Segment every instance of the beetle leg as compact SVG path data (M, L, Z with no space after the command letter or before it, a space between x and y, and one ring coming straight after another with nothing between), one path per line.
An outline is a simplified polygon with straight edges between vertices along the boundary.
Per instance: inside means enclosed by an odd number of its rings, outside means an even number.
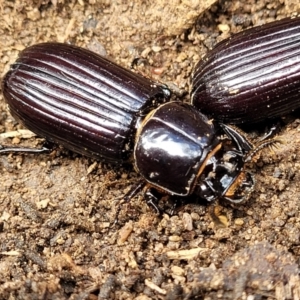
M141 192L144 187L146 186L146 182L143 180L141 180L132 186L132 188L128 191L123 198L124 202L128 202L133 198L140 192Z
M144 197L148 206L152 206L158 215L162 215L165 211L164 209L159 208L158 203L163 195L159 193L156 189L151 187L151 185L145 185ZM173 202L173 203L168 213L168 215L172 216L179 205L182 204L182 197L176 196L167 195L168 199L171 198Z
M57 147L58 146L48 141L45 141L43 144L42 148L32 148L26 147L10 146L6 146L0 145L0 154L9 153L19 152L35 154L38 153L48 153L52 151L53 149Z
M158 198L154 195L153 190L151 187L146 186L146 191L145 189L144 195L147 205L152 206L158 214L162 214L162 210L158 207L157 202L158 204Z
M279 144L280 144L284 143L279 139L264 139L256 144L254 148L248 153L244 160L245 163L250 162L252 161L256 154L257 154L263 149L268 147L270 148L275 147Z
M279 121L276 125L275 123L271 128L269 128L268 132L266 132L264 136L259 139L258 142L260 142L268 140L272 138L278 133L280 126Z
M170 211L169 215L172 216L174 215L174 213L178 206L179 207L181 204L182 206L182 198L176 197L172 197L173 202L174 202L170 210Z
M141 180L132 186L132 187L125 195L121 201L120 202L117 208L114 224L113 225L117 224L118 222L119 215L122 207L124 203L129 203L133 197L134 198L146 185L146 182L143 180Z
M234 141L238 148L238 150L242 152L243 153L250 151L252 148L253 150L253 144L249 141L244 132L241 131L241 130L234 126L224 125L226 124L220 124L220 125L225 133Z
M208 210L210 218L211 218L213 222L215 227L218 228L223 228L228 227L228 220L226 216L221 214L220 206L216 205L211 205Z

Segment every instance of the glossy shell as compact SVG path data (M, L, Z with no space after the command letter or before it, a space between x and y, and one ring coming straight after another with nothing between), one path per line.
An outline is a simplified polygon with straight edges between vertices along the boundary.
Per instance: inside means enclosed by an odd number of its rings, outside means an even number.
M192 80L192 90L191 94L192 104L202 112L222 122L235 123L253 123L287 114L300 107L300 18L286 19L250 29L235 35L229 39L221 42L200 61L195 68Z
M190 194L200 169L209 152L219 143L213 126L208 122L207 118L192 106L178 102L169 102L152 111L147 117L138 133L134 152L135 162L135 166L138 172L152 185L169 193L175 195L186 196Z
M169 91L164 87L150 80L121 67L110 61L87 50L66 44L50 43L33 45L22 52L5 77L2 84L3 93L12 114L29 129L38 135L81 154L114 162L124 162L132 152L136 123L139 116L146 113L169 97Z

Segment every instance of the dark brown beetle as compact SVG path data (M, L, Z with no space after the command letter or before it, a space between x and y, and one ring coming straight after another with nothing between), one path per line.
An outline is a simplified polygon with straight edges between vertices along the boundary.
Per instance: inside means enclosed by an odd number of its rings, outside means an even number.
M133 151L131 144L135 144L133 153L136 170L142 175L143 181L129 194L128 199L144 187L146 200L156 208L156 198L151 189L154 188L160 192L174 196L185 197L194 194L209 201L221 198L234 202L239 202L247 198L252 190L254 181L251 175L244 170L246 164L258 150L274 141L264 141L254 147L239 130L222 124L224 138L220 139L213 124L193 106L179 102L170 102L158 105L168 99L170 94L166 88L127 70L89 51L65 44L50 43L36 45L25 49L5 77L2 85L3 93L13 115L31 130L46 139L79 153L108 161L121 163L127 161ZM36 150L22 148L18 151L36 152ZM0 153L15 150L11 148L3 148Z
M254 181L249 173L244 172L244 167L248 155L252 156L254 147L240 133L230 127L223 125L224 132L227 134L227 138L221 141L217 136L215 128L211 122L193 106L179 102L170 102L160 106L148 115L138 132L134 152L134 161L137 170L151 186L169 194L184 197L194 194L208 201L224 198L232 202L239 202L247 198L252 190ZM153 197L148 189L146 195L151 202Z
M204 113L218 121L233 124L254 123L285 115L300 107L300 18L288 18L261 26L255 27L237 34L228 39L221 42L200 61L195 68L192 80L191 103Z
M3 79L2 88L4 96L10 108L11 113L29 129L47 140L61 145L73 151L90 157L104 159L108 162L123 162L127 161L132 151L136 125L139 119L161 103L169 99L170 93L166 87L121 67L114 63L88 50L65 44L52 43L36 44L22 51L18 60L12 65L10 70Z

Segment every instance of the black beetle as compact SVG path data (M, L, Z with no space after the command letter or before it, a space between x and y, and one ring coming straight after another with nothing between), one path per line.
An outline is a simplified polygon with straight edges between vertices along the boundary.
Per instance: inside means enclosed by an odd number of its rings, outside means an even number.
M3 79L2 88L4 96L9 105L11 113L29 129L47 140L61 145L78 153L95 158L102 158L109 162L126 162L132 150L136 124L139 118L146 114L153 108L169 99L170 93L167 88L121 67L114 63L88 50L65 44L53 43L36 44L22 51L18 60L12 65L10 70Z
M221 42L200 61L195 68L192 80L191 102L202 112L219 121L233 124L254 123L285 115L300 107L300 18L289 18L249 29L234 35L230 38Z
M269 139L253 146L239 130L222 124L224 137L219 138L213 124L193 106L179 102L166 102L171 94L167 88L131 72L89 51L70 45L55 43L46 43L32 46L24 50L4 78L2 85L3 93L12 114L29 129L50 141L82 154L112 162L125 162L133 151L134 163L136 169L144 179L131 194L129 198L146 185L145 198L157 208L151 188L173 196L186 197L193 194L210 201L221 197L233 202L239 202L247 198L252 190L254 181L251 175L244 170L246 163L262 148L275 142ZM13 150L3 148L0 152ZM32 151L21 147L21 151Z
M208 201L212 201L221 198L237 203L246 199L251 193L254 183L252 176L244 170L245 165L259 149L273 143L273 140L262 141L259 146L253 146L241 132L232 127L222 125L227 138L219 139L215 128L211 122L193 106L179 102L170 102L160 106L149 114L138 131L134 151L134 160L136 169L152 187L172 195L184 197L194 194ZM153 203L153 196L147 189L146 197Z

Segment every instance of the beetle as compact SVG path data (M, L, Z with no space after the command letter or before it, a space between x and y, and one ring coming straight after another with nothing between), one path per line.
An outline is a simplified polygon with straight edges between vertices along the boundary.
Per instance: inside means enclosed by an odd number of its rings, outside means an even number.
M147 202L159 210L156 204L158 200L153 190L176 197L184 198L193 195L212 201L221 198L237 203L247 199L253 189L254 181L253 176L245 170L247 163L264 147L273 144L274 140L265 140L253 145L241 131L225 124L220 124L223 131L220 136L213 123L194 106L176 101L169 101L170 93L166 87L123 68L87 50L66 44L54 43L45 43L32 46L24 50L4 78L2 84L3 95L9 106L11 114L26 127L44 138L81 154L111 162L124 163L132 157L135 168L141 175L143 179L127 198L131 198L144 187L144 194ZM3 147L0 152L4 153L13 149ZM20 151L31 152L33 149L21 148ZM47 148L32 151L47 151Z
M240 124L244 123L251 124L285 115L300 107L300 18L287 18L243 31L221 42L211 51L196 65L192 76L191 103L205 114L220 122L235 124Z
M26 48L4 77L2 83L2 89L4 97L9 105L12 114L29 129L47 140L61 145L77 153L98 159L103 159L108 162L123 162L127 160L131 152L135 126L140 118L153 108L169 99L170 93L166 87L129 71L106 59L88 50L61 43L43 43Z

